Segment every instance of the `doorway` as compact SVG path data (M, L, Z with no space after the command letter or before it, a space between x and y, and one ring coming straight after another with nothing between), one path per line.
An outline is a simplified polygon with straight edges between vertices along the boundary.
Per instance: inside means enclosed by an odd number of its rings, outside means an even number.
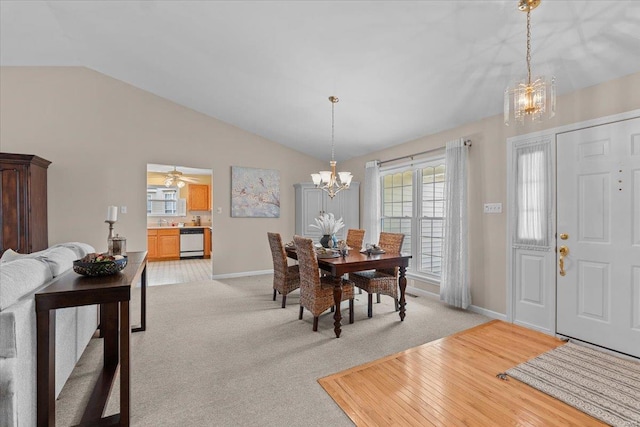
M553 335L563 336L640 357L640 109L625 113L508 139L508 229L507 292L507 319L515 323ZM518 244L519 212L523 212L518 196L519 177L519 147L536 146L549 146L549 186L545 189L550 201L548 228L539 237L549 236L545 243ZM529 199L534 194L525 191Z
M213 274L212 253L213 230L212 225L212 199L213 177L212 170L177 165L155 164L147 164L147 189L146 193L147 215L147 246L149 262L148 273L148 286L191 282L211 279Z

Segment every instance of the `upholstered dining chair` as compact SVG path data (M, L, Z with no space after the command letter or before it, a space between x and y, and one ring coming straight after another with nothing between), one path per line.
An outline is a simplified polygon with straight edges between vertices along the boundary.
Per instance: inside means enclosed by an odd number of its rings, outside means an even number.
M319 315L328 309L334 306L334 299L333 292L334 284L331 276L320 276L317 256L311 239L306 238L299 236L294 236L294 240L296 247L296 251L300 268L300 308L299 319L302 320L304 308L310 311L314 317L313 322L313 331L317 331ZM349 323L354 323L354 290L353 283L344 279L340 279L343 280L342 287L342 301L349 300Z
M399 273L399 267L388 269L381 269L350 273L348 278L360 289L365 290L368 294L368 317L372 318L373 302L373 293L377 294L377 302L380 302L380 294L388 295L394 298L395 306L395 310L398 311L399 307L398 277ZM395 233L381 232L379 239L378 246L383 249L386 253L400 253L404 239L404 234L400 233Z
M280 234L269 232L267 234L272 256L274 269L273 284L273 299L275 302L277 291L282 295L282 308L286 308L286 299L288 294L300 287L299 265L288 266L287 258Z
M365 233L365 229L347 229L346 243L348 247L353 248L353 250L358 251L362 250L362 247Z

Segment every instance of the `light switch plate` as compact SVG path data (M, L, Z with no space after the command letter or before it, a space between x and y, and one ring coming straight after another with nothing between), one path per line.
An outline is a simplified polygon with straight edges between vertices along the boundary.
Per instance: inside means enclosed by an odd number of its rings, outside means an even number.
M121 206L120 210L122 214L126 214L127 212L127 206Z
M502 213L502 203L485 203L484 206L484 213L489 214L498 214Z

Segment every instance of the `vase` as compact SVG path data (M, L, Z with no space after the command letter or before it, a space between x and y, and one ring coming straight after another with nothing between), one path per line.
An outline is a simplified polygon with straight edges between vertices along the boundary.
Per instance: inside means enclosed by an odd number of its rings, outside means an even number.
M330 247L329 244L330 241L332 241L332 236L327 234L324 234L320 240L320 243L323 247L328 248Z

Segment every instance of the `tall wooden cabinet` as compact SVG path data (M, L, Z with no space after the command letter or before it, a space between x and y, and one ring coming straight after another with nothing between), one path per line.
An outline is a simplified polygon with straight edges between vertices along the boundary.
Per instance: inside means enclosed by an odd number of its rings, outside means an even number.
M0 153L0 254L9 249L22 253L31 253L48 248L47 203L47 169L51 162L34 155L29 155L6 153Z
M359 228L359 182L352 182L349 189L340 191L332 200L328 195L328 193L323 190L316 188L313 183L302 183L294 184L295 192L295 234L311 238L318 240L322 237L320 231L308 226L315 223L314 218L318 217L321 213L333 213L337 220L342 217L345 225L335 236L339 239L345 239L348 228Z

